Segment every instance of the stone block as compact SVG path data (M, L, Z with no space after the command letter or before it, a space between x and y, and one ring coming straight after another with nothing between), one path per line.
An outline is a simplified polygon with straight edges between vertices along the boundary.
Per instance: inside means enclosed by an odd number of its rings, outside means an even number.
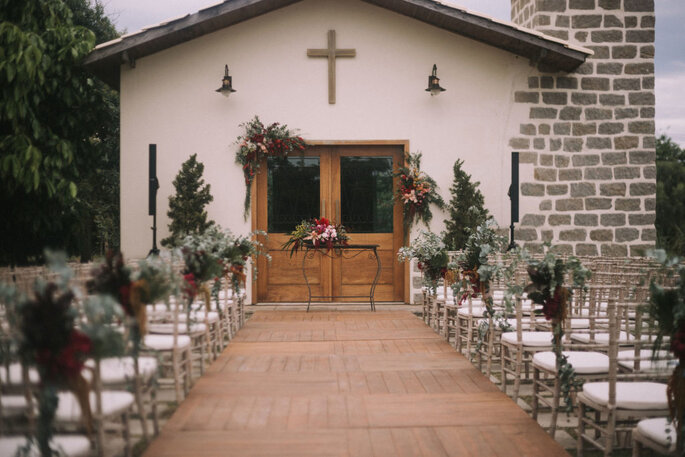
M580 182L576 183L571 183L570 188L571 193L570 194L571 197L584 197L596 195L596 187L594 183Z
M556 87L559 89L578 89L578 78L573 77L560 76L556 78Z
M624 123L616 122L604 122L599 125L598 131L600 134L613 135L623 132L625 127Z
M552 185L547 185L547 195L554 196L566 195L568 192L568 185L566 184L556 184Z
M616 108L614 112L616 120L637 118L639 115L639 110L635 108Z
M552 210L552 201L550 200L542 200L539 204L539 210L542 211L548 211Z
M562 105L566 105L568 102L568 94L565 92L543 92L542 95L543 104Z
M536 254L543 254L544 252L544 247L542 243L535 243L527 242L523 244L523 246L529 253Z
M541 88L546 89L552 89L554 86L554 78L550 76L545 76L541 77Z
M559 239L563 241L585 241L587 238L587 233L586 229L575 228L577 229L561 230L559 234Z
M597 94L592 93L580 92L573 92L571 95L571 102L576 105L593 105L597 103Z
M582 112L582 108L568 106L561 109L559 115L559 119L564 120L579 120Z
M655 166L646 166L644 167L643 168L643 177L646 179L654 179L654 181L657 177L657 171Z
M625 40L628 43L653 43L655 40L655 34L654 30L627 30Z
M555 155L554 158L554 165L558 168L564 168L568 167L570 163L570 159L568 156L562 155Z
M537 150L545 149L545 139L543 138L534 138L533 143L533 148Z
M618 78L613 81L613 89L616 91L622 90L627 91L635 91L641 89L641 82L639 78Z
M610 47L602 45L595 45L593 46L584 46L586 47L594 52L594 54L592 57L593 60L602 59L610 59Z
M569 8L571 9L594 10L595 8L595 0L569 0Z
M653 243L649 244L633 245L629 246L630 250L630 256L637 257L645 257L648 251L654 249L655 245Z
M550 247L550 251L555 253L559 255L572 255L573 253L573 246L569 244L555 244Z
M526 226L539 227L545 224L545 216L536 214L525 214L521 220L521 226Z
M603 226L614 226L612 227L620 226L624 226L626 223L626 215L622 213L605 213L600 216L600 224Z
M639 230L634 228L617 228L615 231L615 242L628 242L636 240L639 238Z
M654 0L624 0L624 11L629 12L654 12Z
M642 183L630 183L630 196L650 196L656 194L656 183L652 182L646 182Z
M590 244L580 243L576 244L575 251L575 255L580 256L598 256L598 250L596 244Z
M543 135L547 135L550 134L551 128L550 124L541 124L539 125L538 126L538 130L539 134Z
M614 179L635 179L640 177L641 175L639 167L630 167L627 166L623 167L614 167Z
M522 183L520 187L521 195L524 196L544 196L545 190L545 186L542 184L526 183Z
M612 141L611 137L588 137L586 143L587 149L612 149Z
M575 136L582 136L593 135L597 133L597 124L593 122L589 123L583 123L577 122L572 124L572 134Z
M637 27L637 17L635 16L625 16L624 18L625 24L625 28L633 28Z
M596 66L596 73L599 74L615 75L619 75L623 73L623 63L610 62L608 63L598 63Z
M561 169L558 173L558 177L559 181L577 181L582 179L582 171L579 169Z
M535 0L535 10L538 12L562 12L566 11L566 0Z
M629 151L629 164L651 164L655 163L656 158L656 154L654 150L649 151Z
M519 157L519 163L522 164L537 164L537 153L533 152L520 152Z
M630 105L647 105L651 106L655 105L655 98L654 93L648 92L641 92L637 93L629 93L629 101Z
M618 106L625 105L625 96L617 94L600 94L599 101L600 105L605 106Z
M656 147L656 139L653 135L643 136L643 143L642 147L644 148L653 149Z
M598 165L600 161L600 156L596 154L580 154L572 156L572 162L574 167L593 166Z
M608 167L594 167L592 168L586 168L584 174L584 180L608 180L612 179L612 169Z
M628 249L626 245L616 244L602 244L600 248L602 256L613 257L626 257L628 254Z
M539 77L535 76L530 76L532 77L528 77L528 88L532 89L536 89L539 88L540 84Z
M541 240L544 242L551 242L554 238L554 234L553 230L542 230L541 233Z
M579 152L582 150L583 142L583 138L563 138L563 150L566 152Z
M656 199L654 198L645 198L644 201L645 211L655 211L656 209Z
M555 135L570 135L571 131L571 124L568 122L558 122L553 124L553 131Z
M536 124L521 124L520 127L520 134L525 135L536 135L537 133L537 129L535 125Z
M614 148L618 150L622 150L638 148L639 144L639 137L635 136L621 136L614 138Z
M645 228L643 229L642 230L641 237L641 241L656 241L657 238L657 234L656 229L650 228Z
M554 108L546 108L534 107L530 109L529 119L556 119L558 111L558 109Z
M539 103L539 94L540 93L536 92L516 91L514 95L515 95L515 102L520 103Z
M583 200L579 198L569 198L567 199L560 199L556 201L555 207L556 211L579 211L583 210Z
M600 196L625 196L627 187L625 183L621 182L612 182L608 183L600 183Z
M574 225L579 226L598 226L598 214L575 214L574 217Z
M623 23L621 19L615 15L605 15L604 18L604 23L603 27L606 28L622 28L624 24Z
M640 57L646 59L653 59L655 56L655 47L652 45L644 45L640 47Z
M509 140L509 145L511 148L518 149L529 149L530 147L530 140L527 138L513 138Z
M654 62L643 62L641 63L630 63L625 65L625 75L650 75L654 74Z
M602 154L602 163L605 165L621 165L627 163L627 159L626 152L606 152Z
M621 198L617 198L615 201L614 206L617 211L640 211L641 208L640 199Z
M637 55L637 50L638 50L636 45L617 45L612 47L611 54L613 59L634 59Z
M598 6L603 9L608 10L616 10L620 8L620 0L599 0L598 2Z
M581 88L584 90L589 90L606 91L610 90L610 85L611 79L604 77L583 77L581 80Z
M655 219L655 213L645 213L643 214L629 214L629 224L632 226L647 225L651 226L654 225Z
M590 239L594 241L613 241L613 230L605 229L599 229L590 231Z
M623 32L620 30L596 30L591 32L591 41L594 43L614 43L612 42L618 43L623 42Z
M543 181L552 182L557 180L557 170L554 168L544 168L536 167L534 170L534 177L536 181Z
M537 28L537 26L548 26L552 23L551 22L550 16L546 15L535 15L533 24L534 28Z
M628 123L628 129L630 133L641 134L654 134L655 130L655 125L654 121L634 121Z
M539 157L540 165L543 166L552 166L553 164L553 156L550 154L540 154Z
M580 32L576 32L574 35L575 40L579 42L584 43L587 41L588 33L587 31L582 31Z
M521 241L534 241L538 239L537 229L517 228L516 227L514 235L515 239Z
M644 15L646 16L642 16L640 23L640 27L643 28L654 28L655 26L655 16L649 15Z
M602 15L596 14L598 15L575 15L571 17L571 26L573 29L596 28L601 27L602 21Z
M609 198L603 198L591 197L585 199L585 209L589 211L594 210L602 210L611 209L612 205L612 200Z
M642 118L653 119L655 116L655 108L653 107L644 107L640 108L640 117Z
M562 144L561 139L555 138L551 138L550 141L549 145L551 153L552 152L559 151L561 148Z
M612 119L613 115L613 111L611 109L603 108L585 108L585 117L587 121L594 120L605 120Z
M416 276L412 277L412 287L415 289L420 289L422 286L422 278L419 276Z
M553 226L566 225L570 225L571 223L571 215L552 214L548 216L548 221L549 225Z

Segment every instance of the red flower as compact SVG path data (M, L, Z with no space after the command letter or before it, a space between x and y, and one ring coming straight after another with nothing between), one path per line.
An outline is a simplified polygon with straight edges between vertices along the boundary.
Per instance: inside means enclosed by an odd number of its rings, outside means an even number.
M53 353L53 348L46 348L39 350L36 356L37 363L44 366L48 378L52 380L57 380L74 377L80 373L84 365L85 360L92 349L92 343L89 337L78 330L73 329L69 336L69 340L66 346L57 353Z
M670 347L675 356L682 360L685 358L685 324L681 324L680 328L676 332L673 336Z
M127 314L131 316L134 314L130 302L130 295L131 283L127 283L119 287L119 300L123 308Z
M197 294L199 287L195 280L195 277L193 273L189 273L183 276L185 284L183 288L183 292L186 296L192 300Z

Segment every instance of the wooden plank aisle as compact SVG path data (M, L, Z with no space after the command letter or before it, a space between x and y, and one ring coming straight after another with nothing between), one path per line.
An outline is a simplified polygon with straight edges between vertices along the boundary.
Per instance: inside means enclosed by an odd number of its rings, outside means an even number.
M536 457L568 456L566 452L530 418L439 336L408 311L317 311L308 313L297 311L257 311L220 357L199 381L145 453L144 457L229 456L519 456Z

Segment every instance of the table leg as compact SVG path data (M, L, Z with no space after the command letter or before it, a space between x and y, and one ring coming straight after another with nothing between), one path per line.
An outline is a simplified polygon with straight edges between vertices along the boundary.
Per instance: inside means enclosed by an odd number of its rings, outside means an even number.
M302 266L302 270L305 281L308 291L308 299L307 312L309 311L311 303L311 289L308 280L306 272L306 265L305 265L307 257L309 253L309 248L306 248L306 249L303 254Z
M381 262L376 249L374 247L373 251L377 264L377 270L376 275L372 284L370 294L370 298L371 310L375 312L375 290L377 285L380 278L381 270Z

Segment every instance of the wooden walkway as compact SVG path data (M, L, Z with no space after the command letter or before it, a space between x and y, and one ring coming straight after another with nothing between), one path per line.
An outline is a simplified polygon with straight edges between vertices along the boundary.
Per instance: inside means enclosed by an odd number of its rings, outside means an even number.
M315 311L308 313L297 311L257 311L192 390L145 453L144 457L295 456L501 456L551 457L568 455L557 443L492 383L418 318L406 311Z

